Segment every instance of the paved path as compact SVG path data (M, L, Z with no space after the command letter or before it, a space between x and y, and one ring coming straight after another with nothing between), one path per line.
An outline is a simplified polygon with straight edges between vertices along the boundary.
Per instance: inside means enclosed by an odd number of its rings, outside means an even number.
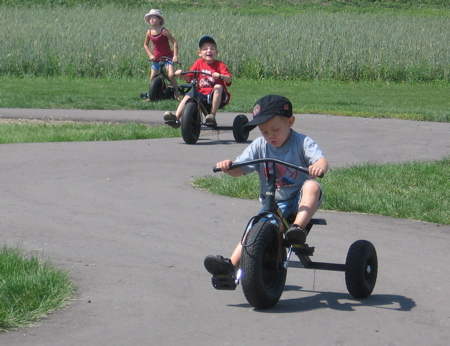
M315 260L343 263L349 246L358 239L369 239L377 247L379 261L379 278L372 297L365 300L354 300L346 291L343 273L289 268L286 289L276 307L267 311L257 311L247 304L240 287L235 291L217 291L212 288L209 274L203 269L203 257L208 254L229 255L240 236L248 218L260 209L257 202L213 196L193 188L190 183L194 178L211 174L211 168L218 160L236 157L246 145L235 143L230 132L201 138L196 145L185 145L181 138L171 139L107 142L19 144L0 146L0 244L21 245L28 251L41 253L59 267L69 270L78 287L78 293L67 309L56 311L33 327L0 335L0 345L221 345L234 344L257 345L289 344L324 345L448 345L450 341L450 271L449 264L450 227L371 215L320 212L316 215L326 218L329 226L314 228L308 242L316 247ZM320 144L333 167L342 167L361 162L389 162L439 159L450 155L450 124L310 115L298 115L294 128L311 136ZM129 111L9 110L0 108L0 117L71 119L160 122L161 112ZM234 114L220 114L219 124L231 124Z

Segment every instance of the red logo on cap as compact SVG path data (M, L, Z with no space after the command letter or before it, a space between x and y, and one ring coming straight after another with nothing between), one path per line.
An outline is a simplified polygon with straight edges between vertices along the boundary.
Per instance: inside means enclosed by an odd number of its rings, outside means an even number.
M255 116L260 112L260 108L261 108L259 104L256 104L254 107L253 112L253 116Z
M285 104L284 106L284 110L289 110L289 104Z

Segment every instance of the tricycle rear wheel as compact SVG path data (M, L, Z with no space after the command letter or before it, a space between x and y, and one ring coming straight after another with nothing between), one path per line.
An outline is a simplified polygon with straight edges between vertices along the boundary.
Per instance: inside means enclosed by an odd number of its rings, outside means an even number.
M248 302L257 309L267 309L276 305L280 298L284 289L287 271L283 264L286 259L286 249L283 247L280 248L279 233L277 226L269 222L263 222L255 224L248 233L242 252L241 262L240 266L243 272L243 277L241 281L244 294Z
M372 293L376 283L378 269L377 254L374 245L368 241L364 240L358 240L352 244L348 252L346 260L346 265L345 278L348 291L354 298L367 298Z
M246 142L249 136L249 131L244 130L244 125L248 123L249 122L247 117L243 114L238 114L235 118L233 122L233 135L236 141L236 142L241 143Z

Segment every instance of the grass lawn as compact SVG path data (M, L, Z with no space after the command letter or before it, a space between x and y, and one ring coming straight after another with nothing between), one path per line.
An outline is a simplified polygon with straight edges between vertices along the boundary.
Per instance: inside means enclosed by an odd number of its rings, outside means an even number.
M418 83L392 84L380 82L346 82L324 81L313 82L236 79L230 88L231 101L224 111L251 113L255 101L264 95L276 93L287 97L292 101L295 113L312 113L368 117L379 117L446 122L450 121L450 83ZM0 104L6 108L62 108L85 109L130 109L175 110L178 104L174 101L168 100L151 103L143 103L139 94L148 90L148 83L147 79L135 80L101 79L31 78L0 77Z
M50 312L65 306L75 290L74 285L67 272L60 270L54 268L50 263L35 255L24 254L23 249L6 246L0 249L0 332L26 327L34 323L40 318L47 315Z

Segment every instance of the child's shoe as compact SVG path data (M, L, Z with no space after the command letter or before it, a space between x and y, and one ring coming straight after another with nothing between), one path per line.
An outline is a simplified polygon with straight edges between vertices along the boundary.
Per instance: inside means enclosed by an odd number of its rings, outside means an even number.
M210 114L208 114L205 119L206 125L206 126L211 127L216 127L217 125L217 123L214 115Z
M296 224L292 224L288 231L286 232L285 236L287 240L294 244L305 244L307 235L308 234L307 230L302 228Z
M171 122L175 123L177 120L177 119L176 115L169 111L168 111L164 113L163 118L166 122L170 123Z
M234 275L236 270L234 266L231 262L230 259L222 257L223 256L217 256L207 255L204 261L204 265L207 271L212 274L215 275Z

